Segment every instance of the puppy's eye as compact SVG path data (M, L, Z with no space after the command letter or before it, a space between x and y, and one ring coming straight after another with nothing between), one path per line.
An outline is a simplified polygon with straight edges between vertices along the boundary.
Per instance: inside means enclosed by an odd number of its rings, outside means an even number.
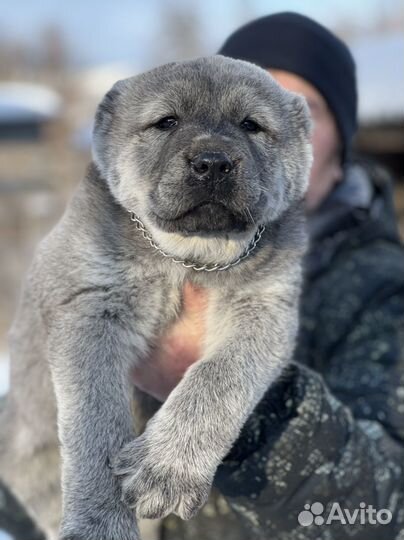
M258 123L251 119L247 118L245 118L241 123L240 125L243 130L252 133L256 133L262 130L261 126Z
M172 128L178 125L178 120L176 117L172 116L166 116L168 117L164 117L157 121L154 125L155 127L161 130L167 130Z

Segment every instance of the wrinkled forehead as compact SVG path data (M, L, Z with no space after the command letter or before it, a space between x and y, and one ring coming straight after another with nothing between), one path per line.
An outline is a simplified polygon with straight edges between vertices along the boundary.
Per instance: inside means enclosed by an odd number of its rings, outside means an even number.
M223 116L242 119L247 116L252 116L259 120L262 116L275 122L280 122L285 106L285 99L284 92L272 78L265 72L256 71L254 67L245 69L243 65L227 66L194 63L173 65L168 69L156 70L143 75L138 82L135 90L138 95L138 120L147 123L168 115L175 115L179 117L198 117L202 116L218 119Z

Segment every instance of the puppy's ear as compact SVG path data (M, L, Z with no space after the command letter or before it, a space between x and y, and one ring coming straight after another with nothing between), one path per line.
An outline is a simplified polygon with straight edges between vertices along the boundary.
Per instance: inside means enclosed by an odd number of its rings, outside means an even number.
M290 102L290 116L295 125L299 129L303 132L305 136L309 137L312 132L312 123L310 111L305 98L301 95L294 92L289 92L291 97Z
M116 114L116 110L124 85L124 81L122 80L114 84L110 91L106 94L96 110L95 121L93 131L93 137L92 154L93 160L102 173L106 174L106 165L110 156L108 150L108 142L111 132Z

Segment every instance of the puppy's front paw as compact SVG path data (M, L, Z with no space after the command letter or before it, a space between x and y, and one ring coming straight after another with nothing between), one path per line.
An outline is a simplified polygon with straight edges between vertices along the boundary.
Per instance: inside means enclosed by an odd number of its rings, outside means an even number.
M112 463L114 473L122 478L122 488L123 498L130 507L135 508L137 517L151 519L164 517L170 513L175 513L183 519L189 519L194 516L201 507L207 500L214 474L203 474L194 467L192 472L190 465L185 459L181 459L179 449L171 449L169 445L161 445L160 441L156 441L146 433L124 446L119 454Z

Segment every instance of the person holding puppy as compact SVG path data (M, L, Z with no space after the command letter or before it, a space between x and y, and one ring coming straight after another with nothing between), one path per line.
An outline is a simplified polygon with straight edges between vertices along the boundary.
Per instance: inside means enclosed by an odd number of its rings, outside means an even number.
M357 99L355 65L348 48L334 35L311 19L294 13L280 13L253 21L231 35L218 53L252 62L268 70L282 86L305 96L312 114L314 159L306 201L311 246L306 257L304 290L301 302L301 327L294 362L287 374L269 390L246 424L240 437L218 471L215 484L245 526L242 530L228 515L217 510L219 503L212 504L207 517L203 511L190 523L169 517L164 526L164 539L184 538L261 539L325 538L392 539L404 534L404 340L404 251L397 232L389 182L385 172L377 166L351 161L351 142L357 127ZM162 402L191 363L199 358L197 352L204 335L203 315L206 303L205 291L190 288L186 291L181 335L188 343L179 354L172 354L167 343L162 343L150 370L134 373L135 383ZM325 520L337 502L341 509L384 510L390 519L383 523L371 518L351 525L336 518L328 525ZM316 512L322 511L315 523Z
M164 538L241 540L252 539L386 539L401 538L404 530L404 475L402 469L404 458L404 252L397 233L388 179L380 168L351 162L351 141L357 126L357 104L355 66L347 47L326 29L308 18L292 13L280 13L254 21L235 32L220 49L220 54L249 61L267 69L282 86L305 96L312 114L314 159L306 201L311 246L305 260L305 285L301 301L301 326L294 362L268 391L246 423L239 438L217 471L215 485L220 494L207 512L203 511L189 523L170 516L163 522ZM163 402L178 383L189 366L198 360L205 333L205 312L208 303L206 290L187 285L184 291L182 317L169 336L161 340L148 367L133 371L133 382L144 392ZM361 509L364 520L350 524L334 517L329 524L326 519L336 503L351 513ZM240 519L243 527L222 507L223 497ZM382 511L384 519L378 521L365 513L367 509Z

